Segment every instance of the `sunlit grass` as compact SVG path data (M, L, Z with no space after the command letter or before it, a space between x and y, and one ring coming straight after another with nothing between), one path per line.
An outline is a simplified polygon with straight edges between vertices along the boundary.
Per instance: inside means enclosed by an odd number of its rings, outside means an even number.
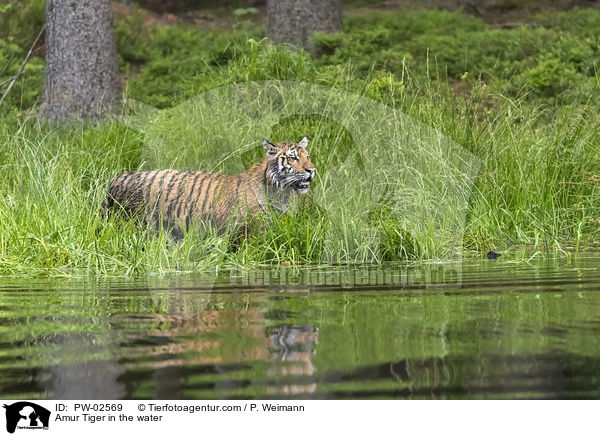
M0 275L139 275L275 264L376 263L403 260L438 259L519 245L529 247L522 256L551 249L560 253L592 247L600 241L600 114L593 100L561 102L527 92L504 95L502 82L495 85L469 78L464 83L448 80L443 67L432 61L426 74L399 63L400 71L366 71L351 60L337 65L255 39L246 40L237 32L223 50L223 35L212 36L206 61L195 76L187 73L188 64L175 71L160 68L158 56L130 84L128 97L171 109L146 122L145 134L113 121L103 126L57 130L22 121L28 112L8 111L0 121ZM239 245L232 244L233 236L203 228L190 231L181 241L172 241L167 232L150 229L135 223L102 218L98 210L110 179L124 171L161 167L240 172L262 157L261 138L269 134L271 140L295 140L309 134L311 156L319 174L308 195L299 200L289 215L274 215L248 234ZM313 84L366 97L395 109L392 128L382 128L384 116L375 117L372 129L352 131L358 104L348 103L337 120L316 114L297 114L268 120L275 106L264 106L265 126L231 118L218 106L200 111L202 105L176 107L182 102L231 83L246 83L262 80L281 80ZM455 196L466 195L465 224L456 232L459 211L439 202L422 209L418 208L432 198L449 199L444 194L448 185L442 162L424 159L416 167L423 181L423 190L402 170L410 168L391 152L400 145L410 151L410 142L377 141L384 137L401 138L402 131L416 138L421 125L442 133L445 147L453 143L480 164L463 190L449 192ZM386 186L400 186L398 202L369 202L368 188L383 193ZM168 50L168 35L178 30L160 30L156 50ZM577 95L599 87L588 81ZM449 162L460 157L446 147ZM194 41L195 31L181 30ZM485 32L477 22L476 32Z

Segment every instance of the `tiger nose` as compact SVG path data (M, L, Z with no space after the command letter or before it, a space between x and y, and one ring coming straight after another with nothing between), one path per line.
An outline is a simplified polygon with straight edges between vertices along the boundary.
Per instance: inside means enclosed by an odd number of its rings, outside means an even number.
M305 171L308 173L312 180L313 176L314 178L315 169L316 171L315 167L305 167Z

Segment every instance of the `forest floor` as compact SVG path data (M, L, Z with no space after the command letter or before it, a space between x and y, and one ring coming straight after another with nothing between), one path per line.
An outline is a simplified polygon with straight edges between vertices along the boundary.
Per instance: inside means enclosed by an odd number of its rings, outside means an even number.
M453 11L461 11L482 19L490 25L501 27L512 27L518 24L532 23L533 16L541 12L564 11L570 10L576 7L600 8L600 3L596 1L555 0L551 1L527 1L507 0L503 2L493 1L484 1L430 0L389 0L358 8L366 10L393 10L404 7Z
M577 0L526 1L508 0L503 2L493 1L422 0L388 0L365 5L344 5L344 13L355 14L368 13L374 10L385 10L392 11L402 8L407 8L452 11L461 11L483 20L491 27L508 28L514 27L524 24L536 25L534 16L541 12L554 12L567 11L577 7L600 9L600 2L593 0ZM178 13L158 13L145 9L145 25L150 26L157 24L169 25L188 24L217 29L227 29L232 27L237 17L251 18L254 24L260 25L264 24L265 9L263 5L256 8L239 9L235 10L242 13L238 16L232 13L232 9L224 7L186 11ZM135 13L142 7L132 6L119 2L113 2L113 10L117 18L124 18Z

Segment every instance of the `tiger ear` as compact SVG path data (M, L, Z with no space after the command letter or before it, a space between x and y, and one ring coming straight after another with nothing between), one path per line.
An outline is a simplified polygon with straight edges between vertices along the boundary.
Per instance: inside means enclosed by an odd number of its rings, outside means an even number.
M308 139L306 136L302 138L298 143L302 148L306 149L306 148L308 145Z
M277 153L277 149L276 146L267 140L265 139L263 139L263 148L267 154L267 155L271 154L275 154Z

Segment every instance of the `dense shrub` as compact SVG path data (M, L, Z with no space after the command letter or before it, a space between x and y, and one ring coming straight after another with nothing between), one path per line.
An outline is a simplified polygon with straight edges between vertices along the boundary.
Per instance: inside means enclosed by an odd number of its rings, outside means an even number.
M34 105L41 95L44 70L44 61L38 57L31 57L25 67L22 74L18 77L11 90L7 95L0 108L0 112L17 111L28 108ZM13 37L4 39L0 39L0 95L3 95L6 90L20 70L22 62L26 55L27 51L14 42Z
M578 98L599 92L589 79L596 77L600 56L600 41L597 31L600 20L600 10L581 10L535 17L544 26L536 28L524 26L515 29L489 30L481 20L458 13L406 9L394 12L362 14L347 17L343 34L328 35L317 34L314 38L319 65L341 64L350 60L360 71L366 72L374 67L400 75L407 67L415 74L436 79L455 81L466 75L472 80L482 80L494 90L515 97L525 89L532 89L531 98L545 98L544 102L551 102L553 97L569 89L567 97L575 104Z
M0 39L10 39L22 48L29 48L37 35L43 27L45 20L45 0L29 0L25 1L15 0L0 0Z
M25 57L43 26L44 22L44 8L45 2L41 0L32 0L24 3L12 0L0 1L0 96L4 93L18 72ZM6 112L14 109L18 111L32 106L38 99L41 94L43 78L44 62L39 56L39 48L42 44L38 44L35 52L25 67L24 73L20 76L0 108L0 112Z

